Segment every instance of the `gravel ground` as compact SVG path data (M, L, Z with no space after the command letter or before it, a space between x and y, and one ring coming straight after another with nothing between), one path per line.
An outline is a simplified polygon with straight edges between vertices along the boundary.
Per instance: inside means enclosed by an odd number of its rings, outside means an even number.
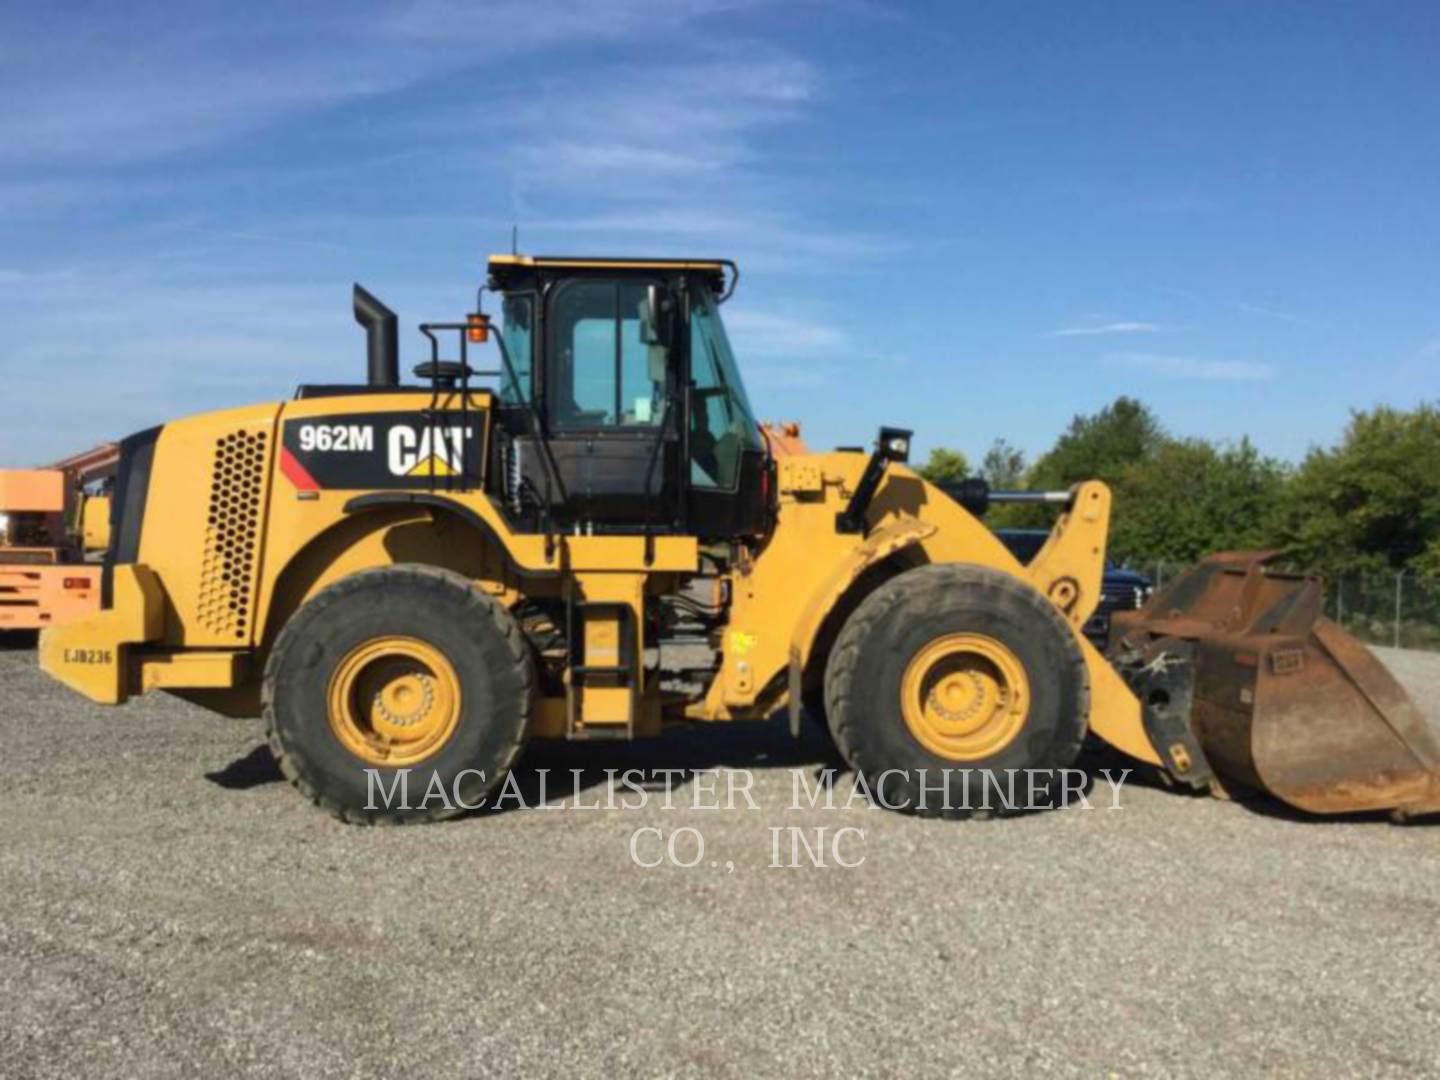
M658 1073L798 1075L936 1073L1403 1075L1440 1071L1440 828L1363 820L1304 822L1269 805L1243 806L1127 783L1115 812L1102 782L1093 812L1075 809L1001 821L925 822L875 810L791 810L792 769L809 776L826 757L816 735L796 744L770 725L689 733L643 747L557 747L530 756L530 767L749 768L760 811L694 811L687 783L672 810L491 812L420 830L346 828L304 804L279 778L254 722L224 721L162 695L105 711L42 679L29 652L0 652L0 996L0 1074L7 1076L305 1076ZM840 853L858 868L771 869L771 826L858 827ZM641 869L628 855L632 833L641 826L702 831L707 851L697 867ZM1386 656L1422 702L1440 702L1440 656ZM646 833L639 854L661 850Z

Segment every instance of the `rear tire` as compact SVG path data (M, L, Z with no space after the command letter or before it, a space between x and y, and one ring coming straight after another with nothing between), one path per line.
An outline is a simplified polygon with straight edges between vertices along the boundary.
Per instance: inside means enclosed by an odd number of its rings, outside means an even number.
M1007 791L1007 770L1056 770L1069 767L1078 755L1087 725L1089 697L1085 663L1070 626L1044 596L1021 580L999 571L970 564L927 565L905 572L872 592L847 620L827 663L825 690L827 721L840 752L885 806L925 816L964 818L980 807L988 773ZM1059 777L1036 772L1037 803L1049 803ZM983 800L992 814L1016 808L997 797ZM1026 800L1025 773L1016 773L1017 797Z
M403 565L359 572L331 585L300 609L281 631L266 666L262 698L270 745L284 775L302 794L341 819L356 823L408 823L446 819L476 806L501 783L521 751L528 733L534 677L530 654L510 613L458 574L429 566ZM393 793L402 769L404 799ZM446 797L423 798L438 787Z

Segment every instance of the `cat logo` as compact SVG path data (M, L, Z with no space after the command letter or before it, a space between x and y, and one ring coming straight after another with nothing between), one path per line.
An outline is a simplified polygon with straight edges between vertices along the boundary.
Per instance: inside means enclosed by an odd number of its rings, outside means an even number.
M484 423L473 416L446 418L444 423L431 423L423 413L407 411L303 417L285 421L279 466L283 474L298 491L417 490L433 486L440 480L448 484L479 478L483 473Z
M462 472L466 443L474 438L473 428L451 425L435 428L426 427L418 429L404 425L395 425L388 433L388 468L392 475L400 477L455 476Z

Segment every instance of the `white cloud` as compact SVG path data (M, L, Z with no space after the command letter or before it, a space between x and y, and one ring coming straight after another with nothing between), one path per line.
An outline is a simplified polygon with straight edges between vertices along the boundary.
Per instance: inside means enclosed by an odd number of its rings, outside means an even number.
M871 257L896 251L894 239L857 232L850 223L830 227L802 208L812 201L794 187L779 137L788 125L801 123L823 96L822 74L809 62L771 46L716 37L690 62L667 50L654 64L555 69L522 92L487 105L485 126L498 131L499 155L487 150L483 168L506 179L511 196L510 220L519 224L522 246L550 244L573 248L575 233L584 233L590 245L627 253L659 253L704 245L704 254L734 256L748 271L830 269L836 259ZM465 127L474 109L459 109L452 123Z
M1245 313L1299 324L1305 321L1296 315L1274 308L1258 304L1245 302L1238 302L1233 306Z
M609 173L641 172L651 175L676 174L721 168L733 162L733 158L724 152L701 155L681 153L661 148L610 142L555 142L537 144L529 149L529 153L547 168L564 171L583 171L590 175L600 172Z
M1158 324L1133 321L1119 321L1095 325L1071 327L1049 332L1043 336L1055 338L1081 336L1108 335L1163 332L1166 328Z
M1252 362L1208 360L1193 357L1144 353L1119 353L1108 356L1107 360L1116 365L1164 378L1211 381L1235 381L1248 382L1269 380L1274 377L1274 369L1270 364Z
M139 161L187 148L214 143L259 128L285 114L331 105L357 96L394 88L410 77L386 68L374 55L346 58L336 50L302 49L279 60L259 54L238 60L239 51L190 54L182 41L158 41L130 50L76 48L80 55L57 70L38 70L9 78L8 106L0 118L0 162L116 163Z
M347 285L258 284L188 285L154 276L152 267L138 273L132 269L78 271L64 276L38 277L20 288L0 291L0 320L12 329L12 343L5 356L6 392L0 395L0 461L7 465L55 459L102 439L115 438L150 425L208 409L286 398L296 383L345 381L357 375L363 362L363 336L349 318ZM64 372L66 384L85 388L56 408L56 371ZM401 346L413 357L413 340L404 339Z
M1152 286L1154 291L1183 300L1189 303L1207 307L1220 307L1229 308L1246 314L1298 324L1307 324L1308 320L1286 311L1270 306L1248 301L1237 301L1229 298L1210 296L1191 289L1165 286Z
M765 157L754 143L760 133L799 116L799 112L818 92L819 74L805 61L746 47L719 61L587 69L572 77L552 76L490 112L492 119L510 130L508 159L517 181L527 192L594 198L599 195L619 201L665 198L667 205L688 208L706 202L699 189L676 187L677 174L712 171L711 187L744 195L757 176L738 167L760 165Z
M621 207L600 210L583 216L521 220L521 246L531 234L568 236L579 233L592 237L587 243L654 254L658 245L681 244L693 255L695 246L702 245L701 255L733 257L740 262L743 275L762 270L790 271L806 267L833 268L836 260L874 259L897 253L905 246L893 237L823 227L792 212L773 209L757 198L754 202L733 205L726 209L705 209L661 202L649 210Z
M295 381L343 381L359 369L361 338L348 313L348 281L365 280L406 318L469 302L476 246L507 246L512 221L523 248L730 256L765 289L763 310L745 309L746 285L725 316L756 381L782 387L828 384L826 369L864 347L822 316L787 307L796 274L894 253L902 244L826 218L826 199L788 159L788 128L805 122L825 95L821 71L783 46L742 38L738 19L717 19L696 31L687 22L780 0L560 0L537 17L535 5L508 0L481 5L421 0L387 23L327 7L169 18L155 8L97 8L82 33L61 34L33 8L0 10L0 52L19 40L27 45L0 67L0 96L17 107L0 113L0 172L18 165L0 195L0 314L11 336L7 393L0 396L0 461L52 458L96 439L204 408L286 396ZM84 400L59 417L48 406L60 368L87 387ZM241 140L267 130L295 152L281 157ZM408 332L401 341L408 362L417 343Z
M611 40L671 30L694 19L756 6L759 0L610 0L606 4L590 0L549 0L540 8L530 0L411 0L381 22L385 30L398 36L430 41L481 43L491 50L526 49L579 41Z
M787 357L837 354L849 346L849 337L836 326L799 317L741 307L732 309L727 306L725 317L726 326L738 353L744 357Z
M374 17L349 7L289 5L284 19L239 9L191 15L119 4L87 12L83 33L69 27L60 33L41 7L0 14L0 42L24 42L0 65L0 163L132 163L248 134L296 114L406 87L436 76L521 53L579 43L591 46L673 34L695 19L775 2L766 0L553 0L540 8L528 0L415 0ZM742 78L760 81L743 89L779 100L804 98L805 85L753 69L739 72ZM473 84L457 96L464 102L495 95L495 88ZM668 95L659 91L650 102L654 113L664 113ZM526 97L547 81L533 76L525 78ZM602 97L591 83L575 103ZM727 84L710 80L696 94Z

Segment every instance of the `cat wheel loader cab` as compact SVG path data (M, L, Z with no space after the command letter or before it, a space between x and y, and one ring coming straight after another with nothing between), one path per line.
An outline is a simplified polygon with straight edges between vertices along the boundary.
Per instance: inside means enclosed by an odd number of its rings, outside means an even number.
M497 417L496 463L510 472L509 506L517 528L626 534L727 539L759 533L764 528L766 451L718 312L727 291L727 263L564 259L496 256L490 262L490 284L503 295L501 329L516 372L503 382Z
M720 314L738 275L726 261L503 256L488 265L496 313L419 327L426 350L409 383L401 383L396 316L357 285L354 310L368 340L364 383L301 387L292 400L177 420L122 443L99 613L43 634L40 662L51 675L102 703L161 688L232 716L263 715L283 773L313 801L352 821L446 817L494 792L529 738L625 739L657 734L668 722L761 719L785 709L797 731L803 704L825 719L841 751L888 805L944 815L964 808L925 800L938 771L1029 769L1046 778L1073 761L1087 732L1181 779L1205 783L1234 761L1191 725L1185 701L1212 700L1211 679L1163 641L1207 639L1225 628L1130 627L1123 662L1114 667L1080 632L1099 600L1110 505L1105 485L1089 481L1063 493L990 493L978 482L943 492L908 469L909 431L882 428L871 452L808 453L797 434L757 426ZM990 498L1052 501L1060 513L1043 550L1023 567L978 519ZM1418 808L1433 795L1434 768L1421 762L1417 779L1388 803ZM394 802L397 783L447 798ZM1223 699L1219 707L1246 722L1245 700Z

